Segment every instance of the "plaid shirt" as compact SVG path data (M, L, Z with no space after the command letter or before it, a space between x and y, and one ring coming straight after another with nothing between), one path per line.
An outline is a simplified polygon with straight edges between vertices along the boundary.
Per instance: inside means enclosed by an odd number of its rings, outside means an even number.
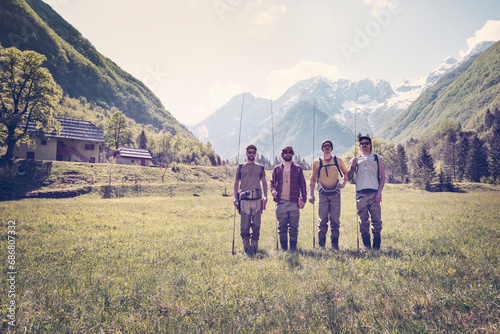
M305 202L307 198L306 184L302 168L296 165L292 162L291 166L290 175L290 201L298 203L298 197L302 194L301 198ZM279 203L281 199L281 195L283 180L283 176L284 162L274 168L272 176L270 182L270 187L271 191L275 190L277 191L277 195L274 201Z

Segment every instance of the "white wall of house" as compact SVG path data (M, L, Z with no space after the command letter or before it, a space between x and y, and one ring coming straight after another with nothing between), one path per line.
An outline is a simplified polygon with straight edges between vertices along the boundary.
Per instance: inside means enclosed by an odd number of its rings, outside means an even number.
M116 164L131 165L144 166L148 167L151 165L151 161L150 159L130 158L126 157L122 157L120 156L115 159Z

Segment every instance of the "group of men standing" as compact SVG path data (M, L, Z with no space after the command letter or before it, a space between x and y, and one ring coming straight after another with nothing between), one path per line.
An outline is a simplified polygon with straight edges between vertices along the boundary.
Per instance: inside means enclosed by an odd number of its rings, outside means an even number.
M314 161L309 186L310 191L309 202L315 203L314 189L318 189L318 238L320 248L325 248L329 221L331 233L331 245L333 250L339 251L341 200L341 190L356 174L356 195L359 230L361 234L365 251L371 250L370 222L373 239L373 249L380 249L382 228L381 211L382 191L385 184L385 175L382 157L372 153L372 142L369 136L360 136L359 141L360 156L355 156L351 161L349 170L341 158L332 155L333 143L329 140L323 141L321 149L324 155ZM302 167L293 163L293 147L287 146L281 150L282 163L274 167L269 186L273 199L276 204L276 215L278 222L278 233L281 249L295 251L297 247L300 214L300 210L305 206L307 198L307 188ZM241 216L240 233L245 253L257 253L262 211L267 202L268 187L264 167L254 161L258 150L254 144L246 147L247 161L237 167L234 185L234 204L238 209Z

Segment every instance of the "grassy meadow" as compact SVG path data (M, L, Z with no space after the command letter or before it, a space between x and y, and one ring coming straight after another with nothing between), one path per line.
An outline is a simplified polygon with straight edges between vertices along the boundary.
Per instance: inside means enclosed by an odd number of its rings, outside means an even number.
M462 193L429 193L410 189L406 186L388 185L384 191L382 248L365 254L357 252L354 186L348 185L343 194L340 252L313 249L313 206L309 202L301 212L298 251L294 253L277 251L274 203L269 203L263 217L259 252L254 256L243 255L239 229L239 217L236 213L236 256L231 253L235 213L231 197L222 197L220 191L199 195L131 197L103 199L94 194L62 199L25 199L0 203L2 255L8 247L8 221L16 221L16 268L15 300L17 308L15 328L8 323L6 280L9 269L4 254L1 301L2 333L39 333L499 333L500 326L500 189Z

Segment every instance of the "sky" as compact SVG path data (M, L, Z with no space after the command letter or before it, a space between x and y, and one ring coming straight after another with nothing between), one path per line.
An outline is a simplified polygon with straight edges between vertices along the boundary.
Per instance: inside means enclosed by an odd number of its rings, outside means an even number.
M458 58L482 40L500 40L500 0L256 0L42 0L47 3L94 45L98 51L148 86L160 99L165 107L177 120L186 125L197 124L227 102L235 95L247 92L259 97L277 99L297 81L320 75L335 81L342 78L353 80L388 80L394 87L405 79L426 76L448 56Z

